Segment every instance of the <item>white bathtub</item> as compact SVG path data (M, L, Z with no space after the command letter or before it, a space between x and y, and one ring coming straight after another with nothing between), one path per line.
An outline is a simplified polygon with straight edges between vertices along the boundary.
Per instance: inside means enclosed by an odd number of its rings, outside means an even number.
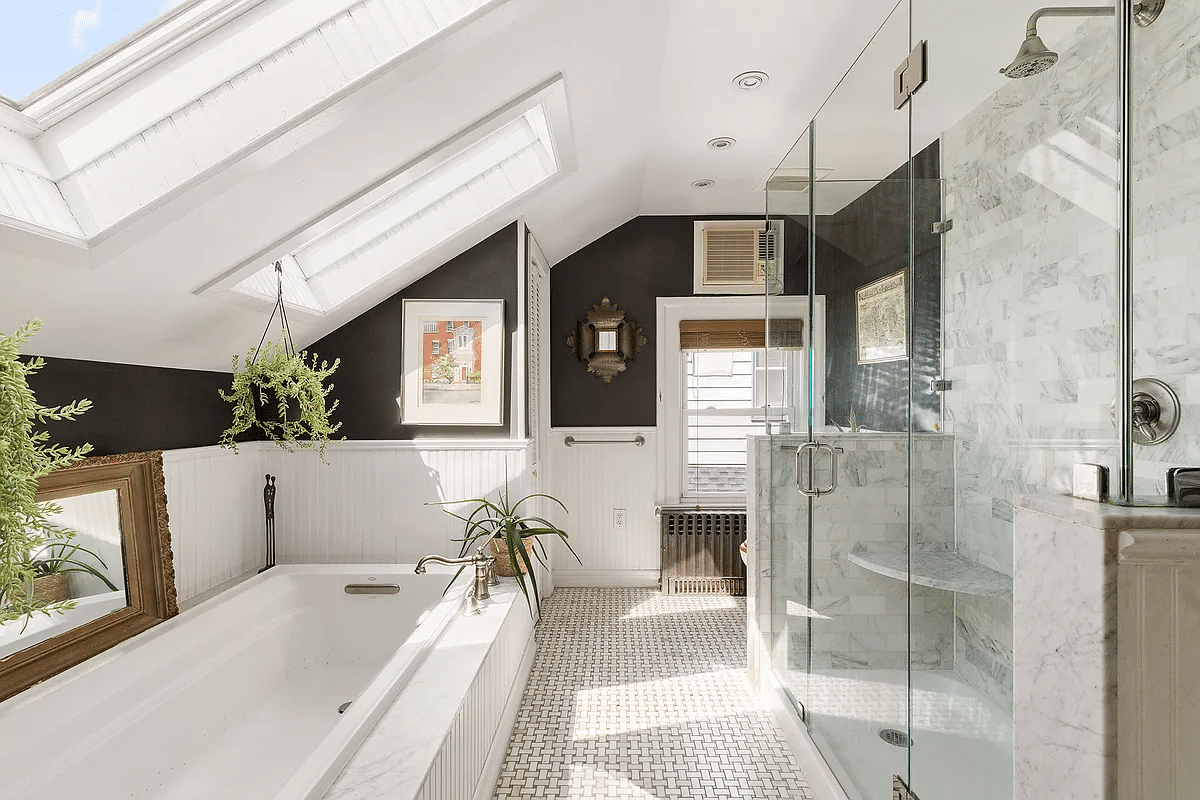
M442 596L453 571L418 576L406 565L279 566L45 683L0 704L0 772L5 800L61 797L252 800L321 798L460 608L462 591L456 586ZM399 594L349 595L343 590L347 583L399 584ZM343 715L337 709L346 701L354 701ZM464 588L471 578L465 572L459 582Z

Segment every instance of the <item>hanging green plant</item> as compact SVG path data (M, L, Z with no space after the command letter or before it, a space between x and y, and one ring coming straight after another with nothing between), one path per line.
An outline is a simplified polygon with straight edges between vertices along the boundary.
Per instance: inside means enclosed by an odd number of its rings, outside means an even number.
M235 437L256 427L282 448L290 452L296 447L315 449L324 462L325 446L341 426L340 422L332 425L330 417L339 404L336 400L327 406L325 399L334 386L324 382L338 368L339 362L318 362L318 355L292 351L282 340L248 352L239 372L239 357L235 355L233 361L234 375L230 392L220 392L222 398L233 405L233 424L221 435L220 444L237 452Z
M71 601L40 605L34 600L33 581L41 574L34 555L49 542L67 543L74 534L49 520L62 509L54 503L36 501L39 479L60 468L80 460L92 449L90 444L72 448L46 444L50 434L33 428L49 421L71 421L92 407L86 398L57 408L39 405L28 383L28 377L44 367L42 358L20 359L22 344L41 328L41 321L34 319L12 334L0 337L0 623L12 621L39 611L46 614L75 607Z
M277 301L267 325L268 332L277 312L280 316L281 328L279 341L266 342L266 330L257 348L252 348L241 363L237 354L233 358L233 378L230 392L218 390L222 398L233 405L233 422L220 438L220 445L237 451L236 437L255 427L289 453L296 448L315 449L324 464L326 445L340 428L342 423L332 423L330 417L339 405L337 400L328 405L325 400L334 387L325 383L341 363L338 358L331 364L306 351L297 351L292 342L282 297L282 268L280 262L275 262L278 287Z

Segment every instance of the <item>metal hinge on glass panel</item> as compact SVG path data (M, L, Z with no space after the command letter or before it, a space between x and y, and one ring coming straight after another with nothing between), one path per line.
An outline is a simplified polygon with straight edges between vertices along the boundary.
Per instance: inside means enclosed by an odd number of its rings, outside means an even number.
M892 800L919 800L918 796L908 787L901 777L893 774Z
M953 229L954 222L951 218L947 220L934 222L931 227L931 233L935 235L942 235Z
M930 392L944 392L952 390L953 381L948 379L932 379L930 383Z
M922 40L895 70L894 77L894 95L895 109L900 110L911 97L927 81L926 64L926 41Z

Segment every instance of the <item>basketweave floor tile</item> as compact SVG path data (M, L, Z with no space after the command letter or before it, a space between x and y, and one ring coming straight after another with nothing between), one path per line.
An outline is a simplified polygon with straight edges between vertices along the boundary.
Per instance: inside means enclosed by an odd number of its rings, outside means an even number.
M650 589L559 589L543 605L544 620L537 626L537 653L493 800L532 797L565 800L618 797L639 800L698 800L705 798L810 800L814 797L770 711L749 691L745 673L746 611L743 598L664 596Z

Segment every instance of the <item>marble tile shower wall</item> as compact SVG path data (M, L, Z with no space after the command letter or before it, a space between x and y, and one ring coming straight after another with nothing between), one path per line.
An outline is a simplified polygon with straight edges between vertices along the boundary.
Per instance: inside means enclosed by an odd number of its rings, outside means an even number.
M820 439L844 450L839 458L838 491L814 502L813 563L813 669L846 668L903 668L909 663L908 604L906 583L865 570L847 560L854 547L904 547L908 541L908 492L910 461L906 434L822 435ZM758 486L772 486L771 521L774 547L771 566L776 613L786 617L789 613L802 614L807 603L807 500L795 489L794 454L802 436L775 436L771 442L772 458L758 460ZM911 458L911 482L920 501L912 508L913 543L954 545L953 439L941 434L918 434ZM913 586L912 664L919 669L950 669L953 665L953 594L941 590ZM790 630L786 668L807 663L806 625L787 625L793 619L773 619L772 630ZM828 473L814 476L816 484L828 483ZM795 536L781 536L779 531L796 531Z
M1071 464L1082 461L1114 464L1113 429L1108 416L1115 389L1115 187L1075 160L1086 154L1115 165L1119 143L1103 132L1114 128L1115 42L1108 27L1088 22L1078 28L1076 42L1057 41L1063 55L1055 68L1035 77L1011 81L942 135L946 213L956 224L943 238L944 314L944 369L955 388L944 396L944 426L956 439L956 545L961 554L1011 576L1013 568L1012 500L1017 494L1067 491ZM1004 601L959 595L955 607L955 669L1002 707L1012 708L1012 607Z
M1110 132L1116 128L1116 44L1110 19L1082 24L1071 41L1056 41L1063 55L1055 68L1033 78L1011 81L941 137L947 212L956 225L944 239L945 372L956 384L945 398L945 424L957 440L957 543L960 553L1012 575L1012 500L1019 493L1067 492L1071 466L1079 462L1116 463L1115 436L1108 413L1115 394L1115 183L1119 142ZM1195 279L1200 262L1200 0L1178 0L1160 24L1136 31L1135 54L1135 374L1163 378L1177 390L1184 405L1180 429L1167 445L1135 451L1135 492L1161 495L1165 466L1200 462L1200 378L1195 368L1200 351L1200 283ZM996 700L1011 707L1011 608L1001 601L959 596L956 611L956 668Z
M1067 491L1071 465L1079 461L1112 461L1113 428L1108 415L1115 388L1114 222L1116 210L1112 185L1070 161L1071 151L1115 163L1119 145L1101 131L1114 125L1114 43L1097 24L1086 23L1084 40L1066 48L1055 68L1032 78L1010 81L941 137L946 208L955 225L944 237L944 369L955 388L944 396L944 425L957 442L957 542L960 553L1007 574L1012 574L1012 500L1016 494Z

